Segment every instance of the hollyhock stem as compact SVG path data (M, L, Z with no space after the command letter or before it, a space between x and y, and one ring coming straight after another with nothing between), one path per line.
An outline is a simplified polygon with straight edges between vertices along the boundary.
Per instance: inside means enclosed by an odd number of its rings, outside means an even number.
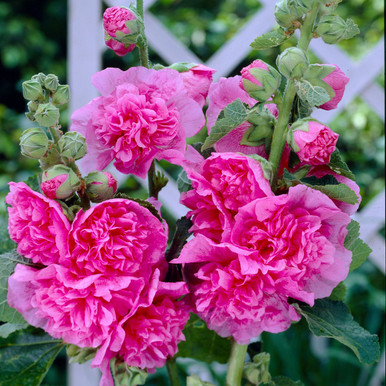
M158 190L154 180L155 174L155 161L153 160L149 169L148 174L148 182L149 196L158 199L158 194L159 190Z
M178 374L178 370L175 359L169 359L168 361L167 359L166 365L170 382L171 386L179 386L181 385L180 380Z
M230 358L229 361L227 374L226 379L226 386L240 386L241 382L246 353L248 345L240 345L233 341Z
M295 82L291 79L288 80L284 94L283 100L274 132L272 142L269 160L272 166L273 172L272 189L275 191L279 166L286 139L286 131L287 131L293 103L296 93ZM320 5L321 4L315 3L305 17L301 30L301 35L297 47L303 49L301 50L306 51L312 38L313 31L312 30Z
M147 68L149 68L148 49L148 45L146 37L144 33L140 36L140 40L137 44L139 51L140 57L140 61L141 65ZM144 20L144 11L143 0L137 0L136 7L139 15L141 16L142 20Z

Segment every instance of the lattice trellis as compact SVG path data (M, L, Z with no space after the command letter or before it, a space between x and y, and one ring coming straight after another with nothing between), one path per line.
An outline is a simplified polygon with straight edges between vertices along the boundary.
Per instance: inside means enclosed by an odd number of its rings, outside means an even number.
M72 97L70 109L72 111L86 104L93 98L98 96L97 90L91 85L90 79L93 74L101 69L102 61L102 53L105 48L101 21L102 7L102 0L69 0L69 46L68 77L72 92ZM329 111L319 110L314 113L314 117L328 123L346 107L358 95L385 121L384 102L384 91L376 82L376 77L383 71L384 42L383 38L360 62L355 62L337 46L328 46L319 38L312 42L311 49L323 62L337 64L351 79L346 89L344 96L337 109ZM245 25L204 64L217 70L215 79L229 74L247 55L250 51L249 43L256 37L270 30L275 24L273 16L275 0L260 0L262 7ZM180 42L148 9L156 0L144 0L146 28L149 44L156 53L169 64L180 61L203 63L197 56ZM383 192L355 217L361 224L361 237L371 245L374 252L371 257L375 265L385 272L384 251L384 240L376 234L384 222L385 193ZM175 182L169 177L169 184L161 191L160 199L167 208L178 218L186 213L186 208L179 204L179 194ZM95 384L98 373L86 366L73 365L69 382L71 386ZM105 0L109 6L128 5L131 0ZM385 369L379 367L378 372L382 378ZM127 176L121 175L117 177L123 180ZM92 36L96 37L93 41Z

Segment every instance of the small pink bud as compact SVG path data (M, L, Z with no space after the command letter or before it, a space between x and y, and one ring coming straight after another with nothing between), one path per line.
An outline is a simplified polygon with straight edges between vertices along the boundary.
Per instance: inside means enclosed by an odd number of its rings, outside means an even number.
M300 160L305 163L316 166L317 165L327 165L330 161L331 155L336 149L336 145L339 135L334 132L329 128L318 121L304 119L297 121L292 125L287 137L287 140L291 147L297 154Z
M117 189L117 180L108 172L95 171L88 174L85 180L86 182L86 193L92 202L101 202L108 199L112 198Z
M335 109L341 100L343 96L345 89L346 84L349 82L349 79L337 65L330 65L335 67L335 70L325 77L322 80L331 86L335 93L335 96L329 101L318 107L325 110L330 110Z

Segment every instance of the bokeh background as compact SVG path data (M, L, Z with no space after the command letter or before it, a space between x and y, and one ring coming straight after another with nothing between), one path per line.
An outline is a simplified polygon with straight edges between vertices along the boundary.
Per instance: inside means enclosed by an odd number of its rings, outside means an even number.
M6 229L6 212L4 198L8 191L7 182L12 181L22 181L39 172L37 161L20 156L18 142L23 129L33 126L24 116L25 104L21 91L21 83L39 72L58 74L61 84L66 83L68 71L67 65L68 5L66 0L41 0L32 2L28 0L0 0L0 230ZM286 332L279 334L262 334L263 349L271 354L271 373L302 380L307 385L362 385L379 386L384 384L384 375L379 378L379 365L365 366L360 364L352 353L339 343L312 340L304 322L300 322ZM204 62L209 58L249 20L263 6L258 0L156 0L149 10L187 47ZM384 152L385 144L383 119L358 96L330 124L331 128L340 134L339 147L348 165L355 174L363 197L361 210L384 189ZM362 267L350 275L347 281L347 302L356 320L370 332L379 334L383 349L385 340L385 277L383 272L370 262L366 262ZM347 0L338 5L339 16L352 18L360 27L362 33L354 39L341 42L340 46L352 59L360 60L382 39L384 32L384 0ZM44 385L67 385L66 357L63 351L44 380ZM122 59L105 50L102 59L102 67L114 66L124 69L138 64L138 56L136 51ZM280 49L276 48L258 52L251 51L230 75L238 74L241 68L250 63L257 56L272 65ZM206 377L219 385L224 384L224 368L218 365L207 366L204 362L196 371L204 371ZM143 197L147 192L135 178L128 178L123 184L121 189L137 197ZM166 371L160 370L148 380L151 385L167 385ZM188 361L180 361L181 374L192 371L192 364ZM153 63L168 64L151 49L150 58ZM164 162L164 167L173 178L180 170ZM64 129L68 128L69 115L64 108L61 120ZM378 75L376 82L384 89L384 71ZM294 36L281 49L297 43ZM194 140L204 140L205 128ZM172 213L165 211L164 215L173 223ZM312 62L318 62L318 58L311 54ZM384 227L379 232L384 237ZM108 6L103 3L101 11Z

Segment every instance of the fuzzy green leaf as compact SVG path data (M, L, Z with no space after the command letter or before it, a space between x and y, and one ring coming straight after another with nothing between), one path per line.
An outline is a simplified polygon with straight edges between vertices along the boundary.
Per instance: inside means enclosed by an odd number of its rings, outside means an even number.
M40 333L42 331L30 328L29 329L15 332L6 339L0 339L0 384L3 386L13 386L17 385L30 386L39 386L45 375L52 364L56 356L64 345L61 341L52 339L49 335Z
M220 363L227 363L230 354L231 344L229 340L221 337L211 330L209 330L204 321L203 321L192 313L191 316L183 331L186 338L186 341L181 342L178 346L178 352L177 356L191 358L203 361L209 363L216 361Z
M312 308L304 304L295 306L298 311L306 318L311 332L317 336L332 338L337 340L351 349L362 363L369 364L373 363L379 360L380 353L380 349L377 335L371 334L363 328L355 321L350 313L348 308L344 303L333 301L329 299L318 299Z
M308 81L303 79L295 82L295 84L299 98L304 102L311 106L319 106L329 101L331 98L327 91L322 87L312 84Z
M20 255L15 251L11 251L0 255L0 321L7 322L14 324L18 324L25 323L25 321L21 315L14 309L10 307L7 302L8 282L8 278L14 271L16 264L20 263L23 264L30 265L30 260L26 259Z
M256 50L265 49L278 46L286 41L291 37L293 33L289 33L282 28L279 28L264 34L261 36L256 38L250 45L252 48Z
M355 177L341 157L340 153L338 149L336 149L331 155L330 163L328 164L329 168L335 172L336 173L346 177L354 181L355 181Z
M231 131L246 121L248 116L246 108L239 98L235 100L235 101L225 107L222 114L220 113L219 117L216 122L214 126L212 127L209 135L206 139L202 147L202 151L209 148L215 144L219 140Z
M332 199L338 200L353 205L358 202L358 198L354 191L350 189L347 185L341 183L337 185L326 185L322 186L314 185L311 186L313 189L318 190L325 194Z
M352 220L347 227L348 233L345 239L344 244L345 248L352 251L352 261L350 265L350 272L356 269L364 263L371 252L371 248L359 238L359 231L360 227L358 222Z

